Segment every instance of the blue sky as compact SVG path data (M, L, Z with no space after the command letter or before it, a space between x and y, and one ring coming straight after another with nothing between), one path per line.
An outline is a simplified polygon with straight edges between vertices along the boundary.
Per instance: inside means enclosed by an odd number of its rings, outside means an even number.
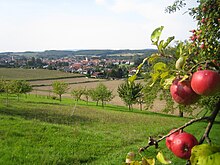
M150 39L150 35L154 29L162 25L165 27L163 33L162 38L165 38L169 36L175 36L177 40L184 40L190 36L189 30L190 30L196 27L196 22L187 14L183 14L188 7L195 6L197 2L186 1L188 5L186 8L173 14L165 14L164 11L165 7L171 4L175 0L89 0L0 0L0 52L9 51L33 51L56 50L87 49L137 49L156 48L151 45Z

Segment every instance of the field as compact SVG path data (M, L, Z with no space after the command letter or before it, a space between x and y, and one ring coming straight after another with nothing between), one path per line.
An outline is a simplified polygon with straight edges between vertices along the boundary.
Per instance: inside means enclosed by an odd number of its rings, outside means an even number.
M110 104L123 106L125 105L124 103L118 95L117 90L118 86L125 81L123 80L116 80L94 79L83 77L79 77L82 75L67 73L63 73L65 72L37 69L31 69L27 70L27 69L0 68L0 77L6 79L21 79L30 80L31 85L34 85L34 90L30 93L37 95L51 96L55 94L53 94L51 85L53 81L63 81L69 84L70 88L68 92L69 93L64 94L63 97L71 98L71 94L70 94L72 89L84 88L91 89L89 88L94 88L101 82L108 87L108 89L112 90L115 97L109 102ZM156 99L151 109L151 111L157 112L161 112L165 105L165 101L157 99ZM137 80L137 82L140 82L144 84L144 80ZM139 105L135 105L132 107L136 108L139 108ZM174 112L175 116L178 112Z
M66 73L58 71L53 70L39 69L26 69L8 68L0 68L0 78L2 78L8 80L16 79L27 80L33 80L50 79L68 78L78 77L82 77L82 76L78 74Z
M1 149L0 156L0 164L8 165L15 164L78 164L111 165L122 164L125 160L126 154L130 151L137 152L138 148L146 145L148 136L157 137L167 133L171 129L181 125L191 119L187 118L181 118L149 112L143 112L136 110L132 112L128 112L126 107L118 106L108 105L103 109L91 103L85 106L85 102L79 102L74 110L74 102L70 99L66 98L61 102L49 99L43 96L28 95L27 99L24 95L18 102L15 96L9 97L9 106L7 107L5 101L6 95L0 95L0 145ZM185 130L192 133L198 138L200 138L205 129L207 123L203 122L199 122L190 126ZM162 152L176 164L185 164L185 161L176 158L167 150L164 141L159 144ZM220 144L219 127L220 125L218 121L214 126L211 132L211 138L213 143ZM144 153L149 157L155 154L154 146L149 151Z
M113 92L114 97L109 103L111 104L124 106L125 105L124 103L118 95L117 90L118 86L124 82L124 80L113 80L97 79L79 78L74 78L70 79L62 79L58 81L63 81L70 84L69 85L70 88L67 93L62 96L66 97L71 98L71 90L74 89L85 88L90 89L94 88L100 83L104 84L107 88ZM40 86L34 87L34 91L32 91L32 94L47 95L45 96L51 95L55 95L51 92L52 90L51 82L52 84L53 80L52 80L44 80L40 81L34 81L30 83L34 85L41 84ZM158 111L163 108L159 106L157 105L157 109ZM142 80L137 80L137 82L140 82L144 83L144 81ZM140 107L138 105L134 105L135 109L136 108ZM156 108L154 105L153 110L156 110Z

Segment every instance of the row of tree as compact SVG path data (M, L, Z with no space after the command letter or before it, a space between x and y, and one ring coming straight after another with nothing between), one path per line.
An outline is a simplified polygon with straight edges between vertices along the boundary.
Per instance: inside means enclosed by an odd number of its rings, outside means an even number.
M100 102L103 108L107 101L108 102L112 100L115 96L113 95L113 91L112 91L106 87L103 83L100 83L94 88L89 89L85 88L79 88L73 89L71 90L71 94L75 101L81 100L83 95L88 105L89 99L90 98L91 100L96 102L96 105L99 105ZM118 91L119 96L129 108L129 110L132 109L132 105L138 103L142 104L143 96L142 92L143 86L139 83L135 84L135 83L130 84L127 80L119 86L117 91ZM8 104L8 100L9 94L13 94L17 96L18 102L21 94L26 94L32 91L32 87L29 82L28 82L24 80L2 80L4 79L0 80L0 93L6 93L7 99L7 106ZM63 82L59 81L55 81L52 83L53 93L54 93L59 96L59 100L61 101L62 99L62 95L68 92L69 88L69 87L68 83Z
M24 80L7 80L7 81L2 79L1 81L0 79L0 93L6 93L6 102L8 106L8 98L9 94L13 94L17 95L18 100L19 102L19 98L21 94L27 94L27 93L32 91L32 87L29 82L28 82Z
M110 101L116 96L114 96L112 91L107 88L104 84L100 83L96 87L91 89L83 88L73 89L71 90L71 94L76 101L80 100L83 95L86 100L86 101L88 105L89 98L91 98L91 100L95 101L97 106L98 105L100 101L103 108L105 104L105 103ZM124 103L128 106L129 110L132 109L132 105L138 103L142 106L143 100L143 95L142 91L143 87L140 83L130 83L126 81L120 85L119 86L117 90L118 93L120 98L124 101ZM54 81L52 85L53 89L53 92L59 96L59 100L61 101L62 99L62 95L66 93L69 89L68 84L64 82L56 81Z
M146 81L146 85L144 86L140 83L133 83L126 81L119 85L117 91L119 96L128 108L130 110L132 109L134 104L139 104L141 111L144 103L146 110L152 107L154 101L158 96L158 91L160 91L159 97L166 100L166 104L163 110L165 112L173 112L177 109L179 110L180 116L183 116L183 112L191 113L195 107L199 107L203 106L206 109L212 109L213 102L220 97L220 95L218 94L214 96L206 97L201 98L197 104L190 106L175 105L170 96L169 91L162 90L159 83L155 83L153 87L150 87L150 81ZM94 88L89 89L85 88L75 88L70 91L71 95L76 101L84 99L88 105L89 99L95 102L98 107L99 102L103 108L106 103L110 101L114 98L113 91L107 88L104 84L100 83ZM32 91L32 87L29 82L22 80L0 80L0 93L6 93L6 102L8 107L8 99L10 94L16 95L19 102L20 95L28 93ZM63 82L59 81L54 81L52 84L54 94L58 95L60 102L62 99L62 95L69 91L69 87L68 83Z

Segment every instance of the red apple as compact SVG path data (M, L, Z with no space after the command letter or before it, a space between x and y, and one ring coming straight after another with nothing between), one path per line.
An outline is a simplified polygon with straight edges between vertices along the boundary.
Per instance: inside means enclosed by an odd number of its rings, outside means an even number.
M181 83L179 79L175 79L172 84L170 88L170 92L172 97L177 103L185 105L189 105L194 103L199 99L199 95L198 95L193 91L191 87L190 82L189 80L185 80L182 82Z
M218 72L210 70L202 70L195 72L192 77L191 82L191 86L192 88L197 94L202 95L209 96L214 94L220 91L220 74Z
M203 49L205 48L205 44L204 43L200 45L200 48Z
M181 133L175 136L175 137L171 145L171 151L178 157L184 159L189 159L191 155L191 149L196 145L198 145L198 142L196 138L191 134L184 132L182 133Z
M169 150L171 150L171 145L173 141L173 140L175 137L175 136L179 134L179 131L176 132L172 134L166 138L166 145ZM173 129L168 133L172 133L175 129Z

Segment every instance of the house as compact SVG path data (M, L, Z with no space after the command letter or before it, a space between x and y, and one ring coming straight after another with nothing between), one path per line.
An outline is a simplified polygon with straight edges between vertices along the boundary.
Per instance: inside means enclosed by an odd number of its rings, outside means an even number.
M100 72L94 72L91 76L91 78L104 78L104 73Z

